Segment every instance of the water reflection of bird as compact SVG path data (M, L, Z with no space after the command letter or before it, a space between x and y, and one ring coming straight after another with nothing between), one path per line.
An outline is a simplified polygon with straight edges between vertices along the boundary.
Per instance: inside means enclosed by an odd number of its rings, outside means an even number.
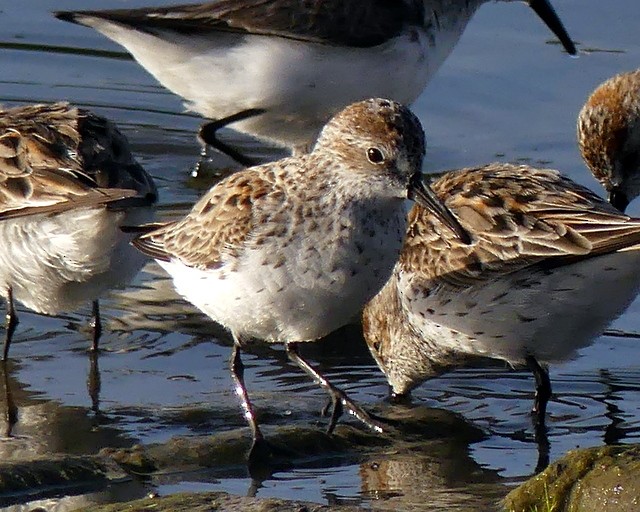
M591 192L554 171L504 164L448 172L432 184L434 190L472 237L472 245L463 245L427 211L415 205L410 213L407 239L392 278L364 310L364 333L371 351L396 395L405 395L423 381L450 367L462 365L467 356L481 356L502 359L514 366L526 365L534 374L536 381L535 413L542 426L551 388L547 370L540 364L562 361L575 355L576 350L588 344L630 304L640 288L637 269L640 262L640 219L629 218Z
M201 139L243 162L247 161L241 154L216 138L216 131L225 126L290 147L306 150L330 116L348 104L370 97L388 97L407 104L414 101L457 43L471 17L486 0L406 0L402 1L320 0L302 2L290 0L270 0L259 2L240 0L226 0L201 4L127 10L72 12L57 12L57 18L91 27L123 46L164 86L186 99L190 109L214 120L200 131ZM567 51L573 54L577 51L548 0L529 0L528 4L559 38Z
M74 108L64 103L11 108L0 111L0 235L3 241L0 251L0 289L6 301L7 321L3 357L6 361L14 330L19 322L13 305L16 300L37 313L52 315L71 310L86 302L93 302L93 331L92 348L96 351L101 331L98 298L106 290L126 283L141 269L145 259L128 244L132 236L121 233L119 225L150 220L157 193L152 179L133 158L125 138L112 122L85 110Z
M602 83L589 97L579 115L577 126L578 142L583 158L593 174L601 183L608 193L610 202L619 210L624 211L629 203L640 194L640 70L619 74Z
M471 458L468 445L452 439L442 439L437 441L424 441L418 446L406 451L398 450L388 453L369 456L360 466L360 475L362 482L362 493L371 499L373 510L408 511L444 511L459 512L496 510L496 505L505 494L504 484L500 484L497 472L483 467Z
M120 483L125 475L114 466L114 471L106 476L118 481L118 485L107 486L98 492L92 492L94 484L100 481L97 474L92 474L90 482L87 462L79 471L78 466L63 472L64 466L58 462L66 456L93 454L105 447L131 447L136 441L120 428L109 423L102 422L98 416L87 414L87 408L61 405L58 400L47 400L42 394L21 382L16 376L26 370L18 363L9 361L0 365L0 408L5 407L5 413L0 419L0 433L6 435L0 441L0 459L2 463L3 493L0 497L0 506L3 511L74 510L92 505L142 497L149 489L137 482L132 485ZM60 470L56 482L64 486L65 492L60 494L60 485L52 485L53 468ZM23 479L6 477L18 474L29 475ZM37 467L43 463L48 464L44 470Z
M241 171L215 185L182 220L151 228L134 241L134 245L157 261L171 275L178 292L212 318L230 330L235 342L231 361L232 371L247 419L252 429L254 443L249 460L264 443L244 386L240 347L250 339L284 343L288 357L331 394L334 406L330 431L343 407L374 429L381 428L373 419L308 364L298 353L299 342L317 340L350 321L388 278L401 248L406 222L405 198L415 198L453 230L460 228L423 185L420 172L424 151L424 135L418 120L405 106L387 100L373 99L350 105L326 124L312 153Z

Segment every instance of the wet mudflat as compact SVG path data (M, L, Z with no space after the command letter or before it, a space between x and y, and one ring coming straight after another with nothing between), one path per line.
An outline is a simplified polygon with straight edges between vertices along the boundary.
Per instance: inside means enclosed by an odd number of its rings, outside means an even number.
M445 416L451 428L435 436L426 433L421 449L408 449L399 438L363 451L352 449L280 470L259 483L236 461L219 471L183 468L142 480L123 478L82 488L51 488L43 496L20 493L0 497L2 504L17 510L33 508L29 501L69 508L139 497L151 492L214 491L378 508L414 510L484 510L513 485L532 474L543 459L553 460L576 446L639 442L640 425L640 340L619 334L640 332L640 302L636 302L613 326L616 331L597 340L574 361L550 368L555 395L549 407L548 448L535 440L528 415L533 384L530 374L499 367L458 370L423 385L415 394L415 407L406 414L432 426ZM78 456L97 454L100 450L168 442L173 436L237 435L244 426L227 369L230 337L176 296L167 277L151 263L128 289L114 292L102 303L106 330L99 359L88 358L85 326L90 310L71 312L63 318L44 318L22 310L9 364L0 385L11 396L15 410L5 396L0 401L0 462L9 463L52 454ZM497 160L518 160L557 168L598 191L596 182L586 173L575 146L575 117L586 96L603 79L640 63L637 23L640 7L628 0L604 4L595 0L564 0L555 6L583 53L573 60L548 43L547 31L527 8L519 4L486 4L475 17L458 47L414 106L427 131L428 147L425 171L434 171ZM93 31L54 20L49 11L85 8L79 0L2 3L0 10L0 101L7 106L64 99L91 108L119 123L143 166L156 178L161 194L160 217L173 218L193 203L221 170L235 166L226 157L216 155L197 179L191 176L200 151L194 135L200 118L184 111L179 99L162 88L119 48ZM326 421L318 417L326 395L290 364L279 347L256 347L245 357L247 385L270 435L280 427L318 430L318 438ZM366 351L357 328L346 328L304 352L334 381L365 406L390 413L384 379ZM124 7L148 4L142 0L128 1L93 1L91 8ZM274 153L250 142L248 151L258 157ZM18 423L7 433L8 418L17 414ZM640 205L631 205L630 214L640 214Z

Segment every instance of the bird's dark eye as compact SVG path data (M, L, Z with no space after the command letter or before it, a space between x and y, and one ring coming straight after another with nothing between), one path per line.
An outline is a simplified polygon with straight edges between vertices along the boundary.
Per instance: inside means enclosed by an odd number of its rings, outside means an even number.
M381 150L377 148L373 147L374 148L369 148L367 151L367 157L370 162L376 164L382 163L384 160L384 156Z
M373 347L376 352L378 352L380 348L380 343L381 342L377 341L373 343Z

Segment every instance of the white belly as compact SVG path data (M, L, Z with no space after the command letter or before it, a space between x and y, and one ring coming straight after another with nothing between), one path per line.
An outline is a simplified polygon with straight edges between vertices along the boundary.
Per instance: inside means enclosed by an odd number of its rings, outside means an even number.
M271 244L245 250L239 260L216 269L204 270L189 267L176 260L159 263L173 278L177 291L198 308L241 338L258 338L269 342L308 341L315 340L348 323L358 314L366 302L376 294L390 276L402 244L405 221L403 208L399 208L383 225L376 226L374 235L351 236L345 241L338 237L314 239L301 236L285 243L282 239L273 240ZM363 251L355 249L357 243Z
M513 364L522 364L528 354L543 362L558 362L575 356L577 350L587 345L627 308L640 290L640 251L636 250L589 259L577 264L544 271L522 271L484 285L450 291L445 287L435 290L427 297L406 287L406 276L400 278L404 304L409 312L408 319L435 350L452 350L460 353L486 356L503 359Z
M196 35L184 36L169 31L160 37L99 20L84 21L123 46L164 86L187 100L189 108L209 118L219 119L246 109L259 108L268 110L265 114L231 125L234 129L289 146L301 146L313 142L324 123L335 113L346 105L370 97L384 97L407 103L414 101L459 39L461 31L457 28L436 39L418 28L374 48L348 48L300 42L283 38L252 35L247 36L220 32L200 36Z
M108 211L103 208L93 209L84 209L52 216L38 215L0 222L0 239L4 240L0 248L0 285L3 294L9 286L13 288L14 298L35 312L52 315L71 310L96 299L107 290L128 283L142 267L147 259L128 244L132 236L123 234L118 227L121 223L135 224L152 220L153 213L151 208L138 208L125 213Z

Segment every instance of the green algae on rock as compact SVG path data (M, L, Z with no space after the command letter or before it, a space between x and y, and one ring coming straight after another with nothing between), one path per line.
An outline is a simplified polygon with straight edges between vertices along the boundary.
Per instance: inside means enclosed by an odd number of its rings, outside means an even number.
M421 407L387 407L384 412L391 423L388 432L380 434L348 424L339 424L331 435L316 427L290 425L273 428L269 434L269 442L274 450L274 458L269 462L277 466L303 463L310 460L318 461L324 458L339 458L345 461L355 461L365 454L384 447L391 447L395 450L415 450L429 440L455 439L458 444L467 445L483 438L483 433L460 419L457 415L440 410ZM164 443L120 449L108 448L101 450L101 455L113 458L129 472L136 474L149 474L157 471L196 468L217 468L244 467L246 463L245 455L251 445L248 429L242 428L201 437L176 437Z
M563 457L549 466L546 470L530 479L509 493L505 499L505 510L512 512L548 511L550 507L552 512L634 512L640 509L640 445L618 445L583 449L570 451Z

